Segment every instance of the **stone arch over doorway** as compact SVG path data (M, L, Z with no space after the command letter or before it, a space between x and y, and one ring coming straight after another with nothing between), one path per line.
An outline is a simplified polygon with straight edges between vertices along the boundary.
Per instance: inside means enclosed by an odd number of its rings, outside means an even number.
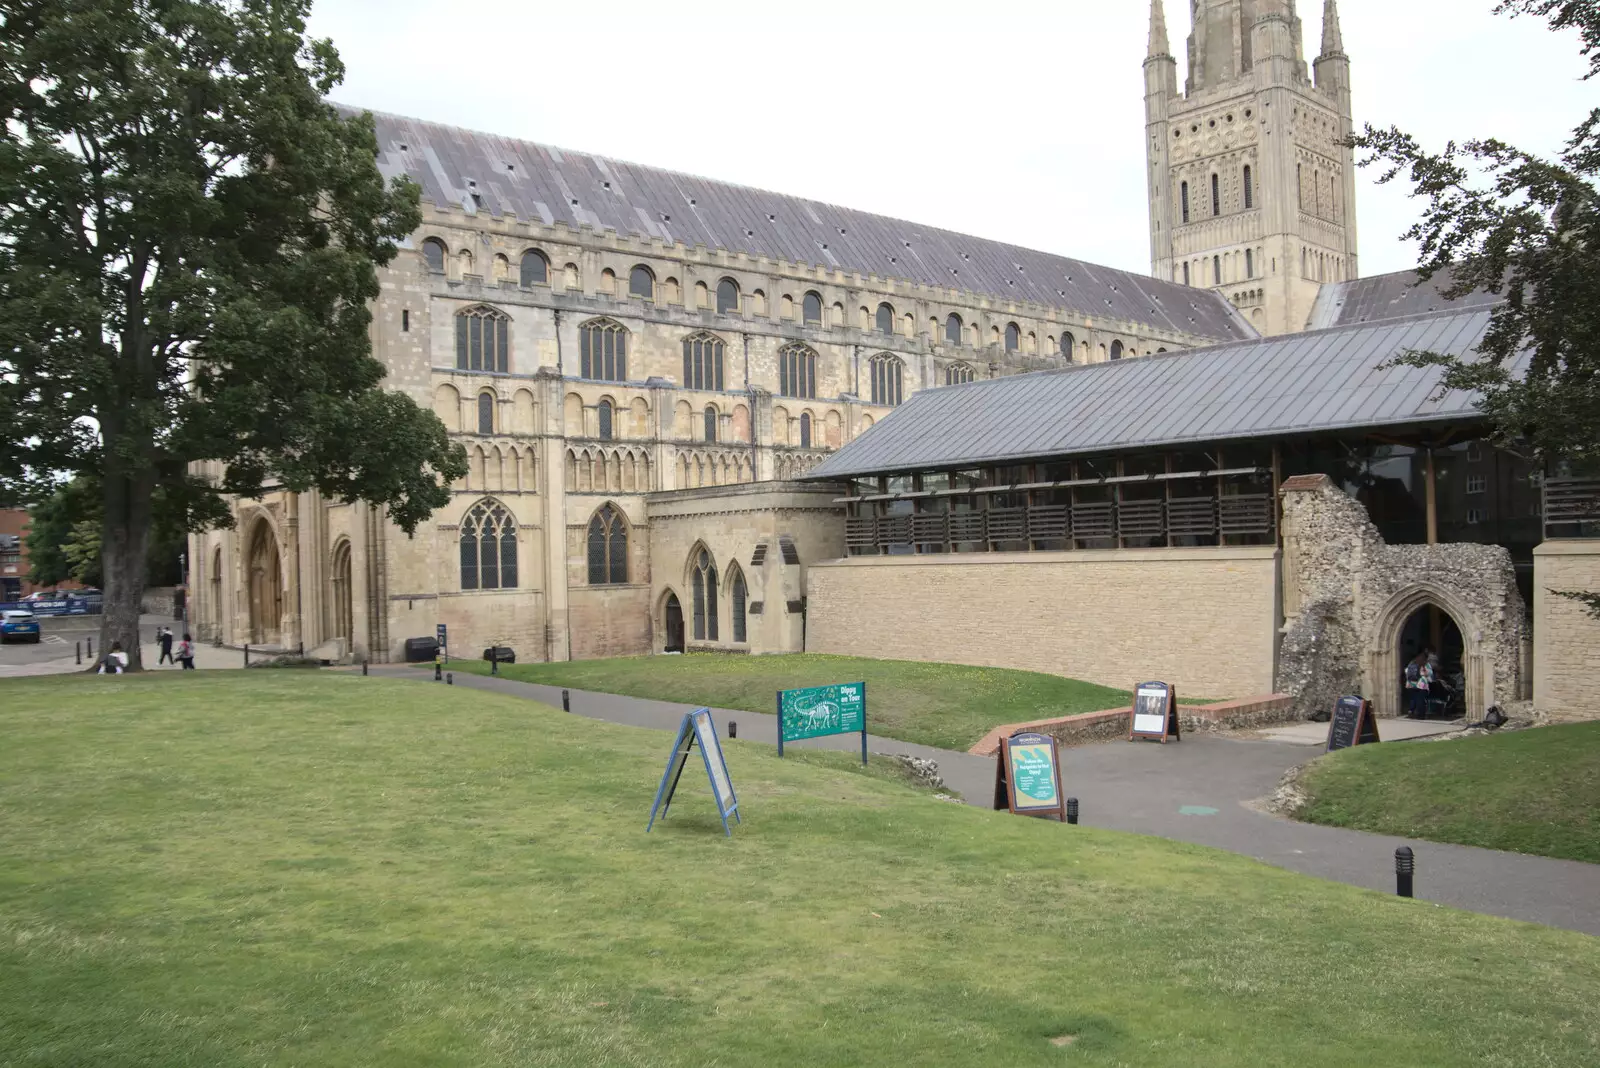
M348 656L354 645L352 562L352 547L348 538L341 538L334 548L330 572L331 592L331 620L330 637L343 641L343 650Z
M661 651L683 653L686 648L686 632L682 604L674 591L669 588L661 599L657 617L662 638Z
M276 645L281 641L283 609L283 577L282 558L276 533L270 520L262 515L253 524L247 543L246 572L250 640L252 644Z
M1419 581L1396 591L1376 612L1368 632L1370 643L1367 648L1363 676L1363 691L1373 703L1378 716L1394 716L1402 714L1401 682L1405 661L1400 647L1403 633L1408 622L1419 610L1434 607L1449 615L1460 632L1463 644L1462 665L1465 674L1464 697L1468 721L1481 720L1490 702L1485 675L1490 669L1483 652L1485 626L1462 600L1436 582Z

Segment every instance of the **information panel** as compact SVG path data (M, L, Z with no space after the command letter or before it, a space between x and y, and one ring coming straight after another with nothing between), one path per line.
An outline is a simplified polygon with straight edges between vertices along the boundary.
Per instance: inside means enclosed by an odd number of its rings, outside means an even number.
M785 743L820 737L859 732L861 736L863 764L867 759L865 682L777 691L778 749L781 758Z
M1131 715L1130 740L1140 738L1152 738L1165 742L1169 737L1175 740L1181 739L1177 710L1177 699L1174 687L1170 684L1162 682L1144 682L1135 687L1135 695Z
M1344 696L1337 701L1330 720L1326 751L1331 752L1356 745L1378 743L1380 739L1370 703L1360 696Z
M1055 818L1065 822L1065 805L1062 789L1058 743L1053 737L1038 733L1020 732L1003 740L998 753L995 808L1007 808L1015 814Z
M701 708L685 715L680 724L652 809L647 828L647 834L658 817L665 819L680 778L694 748L698 745L725 833L731 836L728 818L731 814L737 822L743 822L738 810L738 803L709 708Z

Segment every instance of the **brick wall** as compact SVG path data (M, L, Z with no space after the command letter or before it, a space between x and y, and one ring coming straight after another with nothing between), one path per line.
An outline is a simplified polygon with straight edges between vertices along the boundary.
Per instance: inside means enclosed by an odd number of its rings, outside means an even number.
M1549 540L1534 549L1534 704L1538 710L1562 716L1600 718L1600 704L1595 695L1600 683L1600 623L1588 615L1580 602L1558 596L1552 590L1600 591L1600 540Z
M1181 699L1238 697L1272 692L1277 618L1277 549L1230 547L943 556L857 557L814 564L808 575L807 651L1029 669L1127 689L1148 678L1173 682Z

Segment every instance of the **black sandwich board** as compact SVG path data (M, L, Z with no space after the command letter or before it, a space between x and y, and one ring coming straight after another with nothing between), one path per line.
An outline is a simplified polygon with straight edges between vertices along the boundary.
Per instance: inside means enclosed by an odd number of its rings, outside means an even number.
M712 791L726 834L731 836L728 818L731 814L737 822L743 822L738 812L738 803L709 708L701 708L684 715L655 799L647 829L648 834L657 817L665 818L680 777L693 749L698 743Z
M1019 732L1002 740L997 755L994 810L1007 809L1014 814L1054 819L1065 823L1066 816L1061 777L1058 741L1053 737L1033 732Z
M1338 698L1330 720L1326 751L1330 752L1357 745L1381 742L1370 702L1357 695Z
M1135 687L1130 723L1129 740L1154 739L1164 743L1169 739L1181 741L1176 692L1171 684L1153 681L1141 683Z

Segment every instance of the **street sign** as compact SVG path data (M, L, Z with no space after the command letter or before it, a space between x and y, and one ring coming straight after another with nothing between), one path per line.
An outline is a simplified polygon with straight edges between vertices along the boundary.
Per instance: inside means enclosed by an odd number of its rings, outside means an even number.
M1066 816L1061 777L1058 742L1054 737L1032 732L1020 732L1003 740L997 756L995 802L994 807L1029 816L1050 817L1065 823Z
M726 834L732 836L727 817L733 815L736 822L743 822L738 812L738 803L709 708L699 708L683 717L653 805L647 831L651 830L658 816L665 819L680 778L694 748L699 746L712 791Z
M777 691L778 739L778 755L782 757L785 743L840 734L860 732L863 765L867 762L867 739L865 703L865 682Z
M438 647L438 655L441 660L448 663L447 625L443 623L439 623L436 627L436 639Z

